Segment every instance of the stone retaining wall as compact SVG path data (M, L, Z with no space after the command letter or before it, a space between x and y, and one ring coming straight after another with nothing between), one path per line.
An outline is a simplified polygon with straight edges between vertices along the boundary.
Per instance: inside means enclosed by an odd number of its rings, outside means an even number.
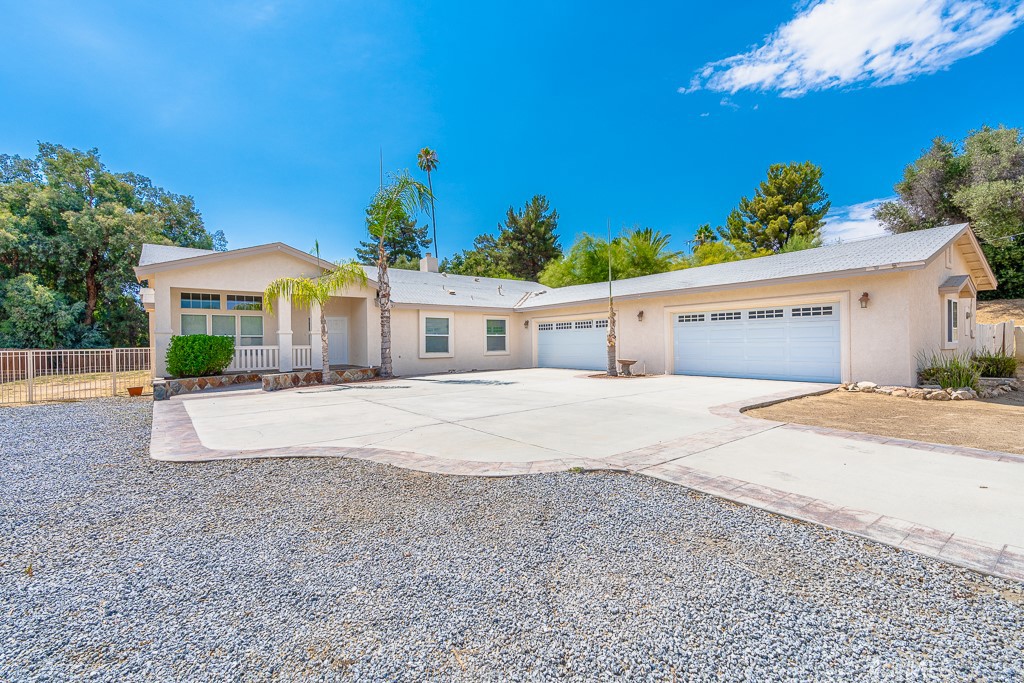
M261 375L257 373L247 373L194 378L166 379L154 379L153 384L153 400L166 400L176 395L238 384L257 383L261 381Z
M262 378L262 387L264 391L275 391L288 388L318 385L322 383L322 371L296 371L288 373L265 374ZM361 381L371 379L378 375L379 368L358 368L346 370L341 372L331 371L329 383L334 384Z
M915 399L938 400L971 400L979 398L990 398L1012 391L1024 391L1024 382L1010 378L980 378L978 392L969 387L953 389L943 389L937 385L921 385L920 387L880 386L872 382L865 381L840 385L839 390L853 392L876 393L898 397L906 397Z

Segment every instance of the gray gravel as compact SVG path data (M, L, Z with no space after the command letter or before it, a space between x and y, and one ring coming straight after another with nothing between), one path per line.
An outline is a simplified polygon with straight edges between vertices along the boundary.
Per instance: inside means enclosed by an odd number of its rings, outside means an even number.
M452 478L345 460L305 459L178 465L148 461L149 401L113 399L0 411L0 680L284 680L307 679L408 680L834 680L1020 680L1024 675L1024 595L1022 587L803 523L795 522L640 476L599 473L545 475L510 479Z

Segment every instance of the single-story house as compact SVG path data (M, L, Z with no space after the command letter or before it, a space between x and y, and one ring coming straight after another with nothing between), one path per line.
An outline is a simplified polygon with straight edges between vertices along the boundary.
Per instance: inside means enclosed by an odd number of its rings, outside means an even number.
M831 382L868 380L888 384L914 384L919 355L934 351L970 351L974 345L976 293L996 288L996 280L969 226L965 224L844 243L798 252L621 280L613 282L619 358L636 359L646 372ZM418 271L391 269L393 362L396 375L539 367L605 369L608 283L552 288L533 282L454 275L438 272L437 260L427 255ZM166 376L165 351L173 334L233 335L237 347L231 371L321 369L319 310L303 310L286 301L277 302L271 315L263 307L262 293L269 282L283 276L315 276L325 263L282 242L221 252L146 244L136 271L149 317L155 376ZM367 267L368 284L339 291L326 307L331 365L374 366L380 362L380 332L374 267Z

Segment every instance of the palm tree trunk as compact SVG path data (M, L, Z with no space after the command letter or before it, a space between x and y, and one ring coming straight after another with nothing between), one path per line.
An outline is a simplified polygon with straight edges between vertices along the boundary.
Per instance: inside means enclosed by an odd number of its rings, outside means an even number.
M322 384L327 384L331 383L331 373L329 359L329 340L325 310L325 306L322 302L320 306L320 320L322 352Z
M610 376L618 376L616 361L617 359L616 346L615 323L615 313L612 305L612 301L610 298L609 303L608 334L607 335L607 374Z
M438 248L436 233L436 218L434 206L434 199L432 189L431 173L428 170L427 174L428 178L428 188L430 193L431 213L431 218L433 234L433 239L434 255L440 262L439 246Z
M391 348L391 314L390 287L387 260L384 247L383 230L378 249L378 295L380 311L381 337L381 362L379 376L385 378L389 378L393 376Z

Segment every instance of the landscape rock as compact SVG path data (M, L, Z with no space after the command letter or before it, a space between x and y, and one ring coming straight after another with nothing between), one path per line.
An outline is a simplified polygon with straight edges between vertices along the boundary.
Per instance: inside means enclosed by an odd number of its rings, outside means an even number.
M925 397L928 400L935 400L946 401L951 400L951 395L944 390L940 390L936 391L929 391Z
M865 392L873 392L878 386L877 384L869 381L861 381L856 384L858 390Z

